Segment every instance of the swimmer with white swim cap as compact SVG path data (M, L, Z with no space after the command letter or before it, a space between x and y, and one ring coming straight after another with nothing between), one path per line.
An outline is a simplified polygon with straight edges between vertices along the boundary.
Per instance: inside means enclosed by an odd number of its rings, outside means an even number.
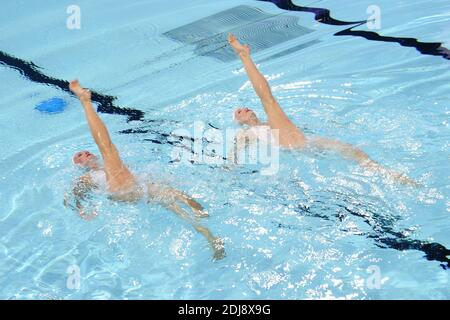
M392 171L386 168L369 158L366 153L350 144L327 138L319 137L306 137L302 131L293 123L284 112L273 95L269 85L265 77L261 74L252 60L249 46L241 44L234 35L228 34L228 41L229 43L241 60L252 85L260 100L263 106L268 119L267 124L260 121L255 112L248 108L239 108L234 112L234 117L237 122L250 128L242 130L236 135L236 146L231 149L227 157L230 161L235 162L238 155L245 148L247 141L252 142L256 140L267 140L267 135L271 136L273 132L277 132L277 139L271 138L272 143L276 143L285 148L300 150L304 150L308 148L324 151L329 151L337 153L347 159L355 161L364 168L372 171L399 182L405 184L417 186L419 184L403 174Z
M222 239L214 237L209 230L198 223L197 218L208 216L200 204L182 192L171 187L150 182L144 185L139 184L136 178L122 161L116 147L112 142L106 127L94 109L91 102L91 92L81 87L78 81L74 80L70 84L70 89L79 99L84 109L91 133L100 151L103 160L103 164L99 161L98 157L88 151L77 152L73 157L74 164L88 171L74 183L72 192L76 209L82 218L89 220L96 216L97 212L87 212L82 203L92 191L101 191L107 193L112 200L127 202L133 202L146 198L150 201L156 201L166 208L174 212L183 219L188 222L200 233L206 237L214 252L214 259L220 259L224 257L225 253ZM186 204L194 214L195 218L181 207ZM67 196L64 203L69 206L69 200Z

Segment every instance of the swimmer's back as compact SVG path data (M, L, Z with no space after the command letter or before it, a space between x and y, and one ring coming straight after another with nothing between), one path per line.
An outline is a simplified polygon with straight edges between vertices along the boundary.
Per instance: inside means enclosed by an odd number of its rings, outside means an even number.
M123 201L132 202L140 200L146 193L146 188L139 185L137 185L131 189L118 192L111 192L108 187L108 183L106 173L102 168L97 170L91 170L87 175L91 182L96 187L97 193L103 193L107 194L112 199L118 201Z

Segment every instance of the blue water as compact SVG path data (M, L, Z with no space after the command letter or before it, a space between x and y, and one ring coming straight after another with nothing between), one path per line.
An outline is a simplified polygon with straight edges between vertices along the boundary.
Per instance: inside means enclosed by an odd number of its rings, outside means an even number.
M73 152L85 149L97 152L78 101L60 88L27 78L13 67L0 63L0 299L402 299L450 299L449 272L443 261L427 260L423 251L410 248L415 243L434 243L450 249L449 120L450 61L440 56L421 54L418 50L391 43L349 36L332 36L347 27L321 24L310 13L285 11L268 2L232 0L155 1L76 1L81 9L81 30L66 29L67 9L72 1L51 0L44 3L21 1L2 3L0 14L0 51L40 67L40 72L54 79L68 80L79 78L82 84L105 96L117 97L113 104L146 112L140 120L127 121L127 115L101 114L122 157L134 171L149 174L199 199L211 215L202 223L225 241L226 259L214 262L205 240L184 222L158 205L112 203L105 197L95 198L100 217L88 223L63 205L63 198L80 172L70 164ZM254 59L268 79L275 95L292 120L308 134L327 136L356 145L385 166L408 174L423 185L418 188L405 187L368 173L352 163L334 156L281 152L279 173L271 176L260 175L259 168L244 165L232 170L199 162L192 164L172 162L173 145L164 137L177 130L193 130L195 120L222 129L234 126L231 114L236 106L249 106L263 117L262 109L237 60L225 61L198 51L194 45L171 40L165 33L216 13L243 5L280 17L291 16L311 32L260 50L256 42ZM446 1L378 1L382 16L381 36L415 38L423 42L441 42L443 47L450 47L450 4ZM373 1L329 1L302 2L313 7L328 8L334 18L345 21L367 20L366 9ZM45 114L33 109L37 104L57 96L69 104L63 113ZM80 288L68 285L70 267L80 268ZM252 29L241 36L266 35L269 30ZM379 281L373 286L374 269Z

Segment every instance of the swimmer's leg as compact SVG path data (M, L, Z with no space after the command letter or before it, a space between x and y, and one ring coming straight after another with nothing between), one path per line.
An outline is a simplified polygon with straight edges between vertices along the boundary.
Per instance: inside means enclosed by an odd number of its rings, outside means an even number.
M346 159L355 161L362 167L370 171L381 175L389 179L391 179L402 184L414 186L419 186L419 184L404 174L390 170L373 160L362 150L350 144L331 139L319 137L309 139L308 144L311 147L319 149L319 150L336 152Z
M393 171L368 158L369 159L359 164L362 166L362 167L381 175L388 179L390 179L396 182L398 182L402 184L417 187L421 186L420 185L420 184L406 175L405 174Z
M152 182L147 184L147 193L149 198L161 203L173 203L177 202L185 204L192 210L196 217L200 218L204 218L209 216L200 203L199 203L181 191L166 185Z
M209 215L204 209L201 204L184 193L178 190L174 189L170 189L170 192L172 192L176 198L176 199L185 204L189 206L194 213L196 217L202 218L206 217L210 216Z
M200 225L190 217L188 213L175 203L165 204L164 206L175 213L185 221L189 223L193 226L195 230L201 234L207 239L209 244L214 252L214 260L219 260L224 258L225 256L224 244L222 239L213 236L209 229Z

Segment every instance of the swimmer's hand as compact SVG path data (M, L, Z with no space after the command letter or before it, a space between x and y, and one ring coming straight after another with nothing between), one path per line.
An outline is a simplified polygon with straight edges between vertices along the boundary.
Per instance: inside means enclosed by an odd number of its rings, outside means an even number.
M78 80L74 80L70 82L69 88L80 100L85 101L90 101L91 99L91 93L89 90L82 87L81 86Z
M201 204L191 198L187 197L186 202L187 200L187 203L191 208L197 218L204 218L209 217L209 213L203 208Z
M247 45L245 45L241 44L233 34L229 33L228 36L228 41L231 46L240 57L246 57L250 55L250 47Z
M407 186L414 187L419 188L417 187L422 187L422 185L416 181L410 178L406 175L402 173L396 172L388 169L371 160L370 160L361 164L363 168L367 169L371 171L376 172L380 174L386 178L392 180L392 181L400 183Z

